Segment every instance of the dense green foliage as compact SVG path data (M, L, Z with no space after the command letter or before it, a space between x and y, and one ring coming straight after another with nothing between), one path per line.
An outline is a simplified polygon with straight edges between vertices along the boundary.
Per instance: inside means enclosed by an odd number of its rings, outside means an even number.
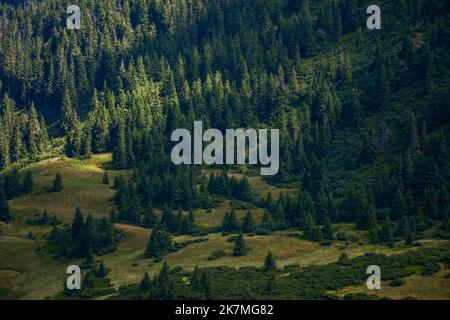
M352 259L341 259L337 262L329 264L313 266L302 269L298 266L290 266L270 272L265 272L265 268L243 267L237 270L229 267L220 267L201 269L195 268L192 273L186 272L178 268L170 270L166 264L152 283L151 289L144 290L138 285L122 286L114 299L162 299L170 297L172 299L199 299L207 290L212 299L337 299L329 291L337 290L351 285L362 285L367 279L366 268L370 265L383 265L382 280L402 282L403 278L418 273L429 275L439 271L439 263L448 260L448 246L438 248L419 250L392 256L386 256L378 254L368 254ZM198 277L203 273L208 275L206 283L198 286L193 284L198 283ZM188 286L182 279L188 277L192 280Z
M84 219L81 210L77 208L74 215L72 225L59 228L55 219L53 223L53 227L48 239L48 243L55 253L57 257L72 258L79 258L88 256L94 253L99 255L109 253L114 251L116 246L116 235L112 225L107 218L96 219L90 214Z
M448 33L449 7L446 1L403 0L382 2L383 28L380 32L364 29L366 1L347 0L333 1L217 1L211 0L179 1L80 1L83 28L74 32L62 27L65 10L61 3L45 0L25 8L3 4L0 9L5 18L0 36L0 93L5 96L2 106L2 129L10 131L2 143L2 163L4 167L29 153L32 157L46 147L46 129L36 112L59 124L54 133L66 136L67 156L85 158L96 152L113 151L113 163L119 168L136 167L136 178L128 184L127 216L120 219L139 224L143 214L154 204L186 209L209 205L209 194L253 201L246 178L239 182L223 173L203 177L197 168L175 167L168 158L170 132L179 127L191 128L194 120L202 120L209 126L221 129L235 127L266 126L281 129L281 166L279 174L270 179L270 183L296 183L301 190L299 199L284 198L266 208L272 213L272 229L307 225L341 221L355 222L360 229L375 229L377 221L386 217L398 222L406 216L410 224L420 224L424 220L441 219L448 208L448 122L450 115L447 94L449 87ZM28 117L14 111L14 103L22 106L31 105ZM319 240L323 232L312 225L310 237ZM20 145L22 150L7 151Z
M54 224L48 241L60 257L85 258L115 250L113 222L124 222L153 229L144 256L158 259L181 246L172 243L171 236L213 231L237 234L233 255L246 255L244 234L265 235L292 227L303 231L302 238L324 244L346 236L333 230L334 223L346 222L367 233L371 242L392 246L400 240L412 247L429 227L440 226L433 236L449 238L450 191L450 98L450 3L445 0L381 0L382 30L366 29L366 8L372 2L365 0L119 0L79 0L82 16L81 30L66 29L66 1L44 0L22 4L0 3L0 221L12 221L7 200L34 191L31 171L22 177L15 168L17 163L36 160L50 151L49 136L65 142L57 152L73 158L88 159L95 153L112 152L112 167L134 171L131 176L114 178L115 197L110 219L97 220L77 210L72 225L61 228L44 214L29 224ZM265 274L259 270L222 268L194 271L189 287L181 283L182 272L164 266L157 278L144 277L139 287L125 288L121 296L157 299L178 298L243 298L238 287L248 287L244 278L254 287L244 296L257 298L282 297L327 298L326 291L362 281L362 263L381 261L395 266L394 271L406 275L405 264L423 265L407 254L398 263L392 258L369 255L352 260L308 269L280 278L269 255ZM191 129L195 120L202 120L205 128L275 128L280 130L280 169L277 175L263 178L272 186L290 189L278 196L257 194L249 182L257 166L175 166L170 160L171 134L177 127ZM195 224L195 209L210 210L227 199L231 204L220 227L202 230ZM264 209L262 220L256 223L250 210L241 222L235 217L238 206ZM50 191L59 192L63 187L62 175L58 174ZM420 254L432 264L440 260L432 253ZM425 275L436 271L435 263L424 268ZM211 259L219 259L224 253L214 252ZM343 272L344 263L355 267ZM111 182L105 173L103 184Z

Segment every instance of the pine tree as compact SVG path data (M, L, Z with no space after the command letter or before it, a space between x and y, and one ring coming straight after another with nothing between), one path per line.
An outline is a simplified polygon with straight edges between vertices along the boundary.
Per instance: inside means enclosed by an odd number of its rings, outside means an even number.
M52 226L52 230L48 239L48 242L51 244L55 245L60 243L60 232L57 226L56 219L53 222Z
M157 223L158 219L154 212L153 207L151 206L144 211L144 216L143 220L142 225L147 228L151 228L155 226Z
M83 217L81 211L79 207L77 207L75 213L71 228L72 238L73 239L75 240L78 239L79 235L83 233L84 227L84 222Z
M54 180L53 185L53 192L58 192L62 191L63 187L62 181L62 177L60 173L57 173Z
M9 222L11 219L10 211L8 203L2 186L0 184L0 221L7 222Z
M158 227L153 230L153 231L150 237L147 247L145 251L145 257L149 258L151 257L156 258L160 258L167 252L172 249L172 242L170 234L162 229Z
M398 232L399 236L405 237L411 232L409 224L408 218L404 215L400 221L399 223Z
M254 224L254 222L252 214L250 210L249 209L243 221L242 226L242 232L245 233L249 233L253 232Z
M209 275L207 271L203 271L201 275L200 282L200 289L203 295L204 300L208 300L212 299L212 286L211 281Z
M266 291L269 293L273 293L274 290L276 286L276 276L273 272L269 274L269 276L268 281L266 285Z
M321 227L318 226L314 227L311 240L315 242L319 242L323 240L323 236Z
M13 169L12 172L6 175L3 186L5 194L8 199L10 199L20 194L21 186L20 177L19 173L17 169Z
M312 240L315 227L314 221L311 215L307 214L304 219L305 221L302 223L304 231L303 238Z
M201 287L200 282L201 277L200 272L197 265L196 265L191 275L190 280L190 286L192 291L196 292L200 291Z
M32 173L29 171L27 171L24 177L23 183L22 186L22 192L25 193L31 193L33 190L33 182Z
M172 293L172 286L171 281L169 277L170 271L166 261L163 265L163 266L157 278L157 298L161 299L162 300L167 300L171 299Z
M394 238L393 233L391 220L390 219L387 215L382 224L379 237L383 242L388 244L389 245L393 245L394 243Z
M448 210L444 210L442 220L442 225L441 223L440 229L444 231L450 231L450 225L449 221ZM0 210L1 212L1 208Z
M239 230L239 224L237 220L235 211L233 208L231 211L226 213L223 220L222 225L222 230L226 232L234 232L238 230Z
M377 225L377 219L376 208L373 206L370 207L370 208L368 220L367 226L368 230L371 230L376 229Z
M108 274L110 270L111 269L106 268L106 267L103 262L104 261L99 261L95 270L94 271L95 276L101 278L105 278Z
M247 251L247 250L244 238L242 233L240 233L237 238L233 249L233 255L236 256L242 256L246 255Z
M243 200L244 201L249 201L251 200L251 196L250 187L248 180L246 176L244 176L240 184L240 194L239 199Z
M266 257L265 259L264 266L264 271L267 272L271 272L276 271L277 266L276 265L275 261L273 257L272 252L269 252Z
M332 240L334 239L334 235L331 221L328 217L327 219L326 217L325 224L322 230L323 236L324 239L328 240Z
M102 183L106 185L109 185L110 183L110 182L107 172L105 172L103 176Z
M83 267L87 268L91 268L94 264L94 257L92 251L92 249L89 249L86 254L86 256L85 260L83 264Z
M413 232L409 231L408 232L406 235L405 240L405 245L408 246L412 246L414 243L414 236Z
M140 283L139 287L141 291L149 291L152 287L152 283L149 276L147 272L144 275L144 276Z

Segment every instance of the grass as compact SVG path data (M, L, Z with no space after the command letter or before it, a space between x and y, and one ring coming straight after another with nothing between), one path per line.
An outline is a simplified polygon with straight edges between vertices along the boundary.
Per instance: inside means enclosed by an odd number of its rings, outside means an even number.
M0 239L0 297L4 299L43 299L48 296L54 295L56 292L61 291L65 277L65 271L69 263L55 261L49 254L39 249L45 242L41 240L30 240L17 237L3 236Z
M369 294L374 294L383 298L389 298L398 300L408 298L415 298L423 300L450 300L450 279L445 277L450 271L450 270L442 266L440 271L430 276L424 276L417 274L415 274L405 278L406 284L397 287L395 286L390 286L388 282L382 281L381 288L380 290L368 290L365 284L348 287L333 293L339 297L343 297L347 294L358 294L362 293Z
M116 175L126 175L127 171L114 171L109 169L111 154L101 154L87 160L76 160L64 158L52 158L30 165L22 170L32 170L35 187L32 194L17 198L9 202L12 212L16 219L12 224L0 224L0 298L13 299L42 299L60 292L66 275L65 270L69 264L81 264L81 261L57 261L45 250L45 236L50 230L50 226L30 226L24 223L27 218L48 209L50 215L55 214L66 223L71 222L76 206L80 206L84 213L92 212L97 217L109 214L112 204L109 199L115 194L111 186L102 185L103 172L108 172L111 182ZM289 265L296 265L300 268L312 265L325 264L336 261L344 251L350 257L360 256L367 252L374 252L393 255L417 248L405 248L400 244L393 248L383 246L369 245L365 233L354 230L353 224L339 224L334 226L335 232L344 232L352 236L352 241L334 241L331 245L325 246L301 239L301 232L294 230L277 232L269 236L245 236L246 244L250 250L244 257L232 257L233 243L226 240L231 236L222 236L219 232L202 237L208 241L191 244L178 251L169 254L164 257L170 267L178 266L190 271L197 265L201 267L227 266L237 268L244 266L262 267L266 255L270 251L274 254L278 267L282 268ZM117 251L95 259L104 261L107 267L111 268L110 278L116 287L140 281L145 271L152 275L160 271L163 261L157 263L143 256L151 231L144 228L123 224L115 224L115 228L121 230L125 236L125 240L118 244ZM226 211L230 210L231 206L235 206L238 219L243 219L247 211L240 202L225 200L217 207L209 211L202 209L195 211L196 223L202 227L211 228L219 226ZM253 176L249 179L254 195L265 196L270 189L275 199L282 191L294 193L292 189L282 189L271 186L258 176ZM407 279L407 284L402 287L386 289L391 297L401 297L402 294L419 292L418 286L425 286L417 275L417 287L413 287L414 282ZM434 280L438 275L426 278L435 286L435 296L423 293L420 297L431 298L440 296L447 297L442 279ZM62 173L64 189L58 193L48 193L57 172ZM247 203L257 224L261 220L264 210ZM224 250L227 255L216 260L207 260L212 251ZM421 240L422 246L434 247L441 241L431 239ZM190 236L177 236L172 239L177 243L199 238ZM29 231L37 236L33 241L27 238ZM350 292L357 292L361 288L345 288Z
M65 158L53 158L42 161L25 168L24 170L31 170L33 174L34 186L33 193L14 199L9 202L11 210L16 218L18 223L24 222L24 219L47 210L50 215L55 215L67 223L71 221L76 207L78 206L86 213L91 213L98 218L109 214L113 204L109 201L114 194L114 190L109 186L102 184L102 178L105 171L107 171L111 180L117 175L127 173L124 171L116 171L106 170L106 166L110 162L111 158L110 154L95 155L92 159L86 160L77 160ZM63 190L60 192L50 192L56 172L61 173L63 181Z
M206 228L211 228L220 226L226 213L231 210L231 202L228 200L224 201L218 206L210 210L202 209L195 211L195 222L200 226ZM260 222L264 213L264 209L252 206L250 210L253 216L255 223ZM247 213L248 209L235 209L236 216L239 221L242 221Z

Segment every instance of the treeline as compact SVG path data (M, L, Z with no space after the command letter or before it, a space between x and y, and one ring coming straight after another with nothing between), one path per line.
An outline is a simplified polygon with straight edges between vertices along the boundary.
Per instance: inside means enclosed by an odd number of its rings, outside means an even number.
M23 159L34 160L49 148L48 134L44 118L39 115L33 103L27 110L19 110L16 106L14 101L5 93L0 104L0 172L7 168L12 164Z
M276 229L291 225L311 229L315 239L321 239L317 226L340 221L354 222L362 229L376 229L373 222L388 219L399 223L405 215L410 225L421 225L423 219L442 219L448 212L449 160L448 124L450 120L447 77L450 72L448 59L449 7L446 1L426 0L387 1L382 5L383 30L371 32L365 28L367 2L354 0L294 1L242 1L188 0L162 1L82 2L83 27L74 33L61 26L66 18L63 4L44 0L21 10L20 6L0 5L2 32L0 36L0 94L6 93L23 106L35 104L40 112L53 119L59 118L59 134L66 136L66 154L72 157L85 158L96 152L112 151L116 168L135 168L138 176L133 183L123 183L116 199L121 220L142 224L146 214L153 222L150 205L161 206L166 203L173 208L188 210L201 206L210 207L209 194L222 195L246 201L252 200L245 181L226 181L227 175L211 176L207 185L197 179L199 168L173 168L169 156L171 132L177 128L191 128L193 120L202 120L206 126L220 129L265 126L280 129L280 171L268 181L274 184L297 184L302 199L281 201L266 207ZM357 212L349 211L353 189L362 196ZM344 36L347 46L340 46Z
M251 201L252 197L249 182L245 176L241 179L234 177L229 177L226 169L217 174L213 172L207 177L201 174L195 169L187 169L168 164L163 170L157 170L159 162L147 162L138 168L128 180L123 177L116 177L113 184L116 191L114 199L117 209L113 214L115 219L149 227L153 227L156 223L156 218L153 206L164 208L163 213L169 210L191 210L202 207L209 209L211 205L210 195L219 195L245 201ZM189 232L190 227L173 227L173 223L164 221L170 232L181 233ZM181 225L188 225L181 220Z
M57 257L72 258L79 258L91 256L94 254L100 255L113 252L116 246L116 238L115 231L109 219L107 218L96 219L90 214L84 219L81 210L77 208L74 215L73 221L71 225L60 228L55 220L53 224L52 230L48 238L48 243L55 252Z

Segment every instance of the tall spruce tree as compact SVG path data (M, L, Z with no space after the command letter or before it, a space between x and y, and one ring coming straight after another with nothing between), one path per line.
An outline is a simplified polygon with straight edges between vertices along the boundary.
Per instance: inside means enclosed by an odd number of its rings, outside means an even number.
M9 222L11 219L10 211L8 203L2 186L0 184L0 221L7 222Z

